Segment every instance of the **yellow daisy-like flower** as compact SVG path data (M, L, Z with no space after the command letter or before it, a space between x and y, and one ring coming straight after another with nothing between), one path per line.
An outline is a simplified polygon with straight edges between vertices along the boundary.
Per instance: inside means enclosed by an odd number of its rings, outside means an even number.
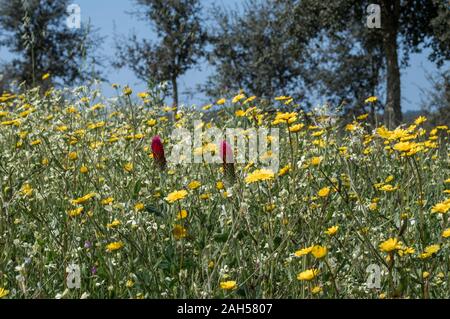
M323 291L322 287L318 286L316 286L311 289L311 293L315 295L316 294L317 294Z
M178 191L174 191L167 195L166 200L167 201L170 203L173 203L179 200L181 200L185 198L188 194L189 193L185 190L180 190Z
M379 247L381 251L386 252L391 252L398 249L401 249L401 242L400 244L397 238L390 238L380 244Z
M285 166L286 167L281 168L278 174L279 177L280 175L280 177L285 175L286 174L290 171L291 165L289 164Z
M293 254L297 257L299 257L304 256L310 253L312 250L314 246L309 246L311 247L308 247L298 250Z
M297 275L297 279L301 281L310 281L314 279L319 273L319 270L314 268L310 269L309 269L302 272Z
M83 165L80 169L80 173L84 174L88 172L88 167L87 167Z
M322 157L312 157L310 161L311 165L316 166L320 165L320 164L322 161Z
M8 290L5 288L0 287L0 299L5 297L9 294L9 290Z
M144 204L139 202L140 203L136 203L134 207L135 211L142 211L145 207L145 205Z
M245 94L238 94L240 95L236 95L232 100L232 103L236 103L246 98Z
M375 96L371 96L369 97L365 100L366 105L368 103L374 103L378 101L378 98Z
M188 215L186 210L181 210L177 215L177 219L179 220L187 218L187 214Z
M332 236L336 234L339 228L340 227L336 225L334 226L333 226L327 229L325 232L327 235Z
M118 242L113 242L109 244L106 246L106 250L109 252L115 251L120 249L123 248L124 244L120 241Z
M295 133L300 131L304 126L304 124L298 124L291 126L289 129L289 131Z
M107 224L107 228L114 228L121 225L121 222L118 220L116 219L112 222Z
M75 217L81 214L84 208L82 207L78 207L78 208L71 210L70 210L67 212L70 217Z
M422 259L425 259L430 257L434 254L438 252L440 250L440 246L439 244L435 244L433 245L427 246L424 251L419 257Z
M30 197L32 195L33 191L33 189L30 184L24 184L21 189L21 192L23 196Z
M398 189L398 188L396 185L395 187L389 184L386 184L379 188L379 190L387 192L392 192Z
M450 200L448 200L437 204L433 206L431 211L434 213L437 213L444 214L448 212L450 208Z
M105 205L110 205L114 200L114 198L113 197L109 197L104 199L101 201L101 204L107 206Z
M131 172L133 169L133 164L131 163L126 163L124 166L124 170L128 172Z
M226 290L231 290L236 289L237 285L236 281L224 281L226 282L221 282L220 284L220 288Z
M188 188L192 190L194 190L200 187L201 185L202 184L198 181L194 181L196 180L193 181L188 184Z
M222 105L226 103L226 99L224 98L220 99L215 103L218 105Z
M423 116L420 116L413 122L417 125L419 125L425 122L426 120L427 122L427 118Z
M259 169L257 170L256 170L247 176L245 179L246 184L250 184L256 182L268 180L270 180L274 178L274 174L271 170L265 169Z
M216 186L217 190L221 190L224 189L224 183L221 181L220 181L216 183Z
M311 253L316 259L320 259L326 256L327 252L327 248L323 246L317 245L316 245L312 248Z
M71 200L71 202L73 205L77 205L88 201L96 195L97 194L92 192L90 193L85 195L79 198Z
M442 237L445 238L449 238L450 236L450 228L445 229L442 233Z
M329 194L331 189L329 188L331 187L325 187L321 189L318 192L318 196L321 197L327 197Z

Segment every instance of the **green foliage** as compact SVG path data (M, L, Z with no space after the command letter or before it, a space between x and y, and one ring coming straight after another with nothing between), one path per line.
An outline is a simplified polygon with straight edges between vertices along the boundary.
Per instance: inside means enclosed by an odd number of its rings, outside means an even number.
M93 54L93 43L99 44L101 39L95 37L88 27L84 26L80 30L67 28L66 24L68 0L53 1L49 0L1 0L0 5L0 31L0 46L3 46L13 54L12 60L3 64L2 69L4 76L3 84L15 80L19 83L25 82L29 86L41 84L44 88L51 85L52 80L42 81L42 75L50 73L55 84L59 80L64 84L69 85L99 76L98 72L87 70L86 66L94 67L100 63Z
M138 39L136 35L132 35L127 41L117 41L116 46L117 51L116 60L113 65L118 68L127 66L135 73L138 78L147 82L152 81L160 82L167 81L172 85L174 105L178 105L178 96L177 79L196 64L203 53L204 46L206 39L206 34L203 29L200 4L199 0L137 0L136 2L143 10L133 13L152 24L160 42L154 43L145 39Z

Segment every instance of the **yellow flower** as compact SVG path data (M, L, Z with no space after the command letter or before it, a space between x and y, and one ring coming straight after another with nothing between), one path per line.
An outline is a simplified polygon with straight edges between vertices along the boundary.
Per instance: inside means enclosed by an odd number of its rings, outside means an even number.
M321 161L322 161L322 157L315 157L311 158L311 162L310 160L311 165L316 166L320 165Z
M188 194L189 193L185 190L181 190L177 191L174 191L167 195L166 200L167 201L170 203L173 203L177 201L185 198Z
M390 252L399 249L401 249L401 244L399 243L397 238L390 238L380 244L379 247L381 251L386 252Z
M232 100L232 103L236 103L245 98L245 95L243 94L238 94L240 95L236 95Z
M68 158L71 160L77 160L78 156L76 152L71 152L68 154Z
M435 244L433 245L427 246L424 251L419 257L422 259L425 259L430 257L434 254L438 252L440 250L440 246L439 244Z
M82 197L75 199L71 200L71 203L74 205L80 204L85 202L89 200L95 196L96 194L92 192L88 194L87 194Z
M221 105L225 104L226 100L225 98L221 98L223 99L219 99L216 103L217 105Z
M311 253L312 250L314 246L309 246L311 247L307 247L296 251L294 254L296 257L300 257L308 254Z
M187 229L182 226L177 224L177 225L174 226L172 233L176 240L178 240L186 237L187 235Z
M226 290L231 290L236 289L237 285L236 281L224 281L226 282L221 282L220 284L220 288Z
M291 97L287 96L279 96L274 98L276 99L274 100L279 101L285 101L291 99Z
M124 170L128 172L131 172L133 169L133 164L131 163L126 163L124 166Z
M127 288L131 288L133 287L135 283L134 284L133 280L129 279L128 281L127 279L126 286Z
M134 207L135 210L138 211L142 211L145 207L146 206L142 203L136 203Z
M332 236L336 234L339 228L340 227L336 225L334 226L333 226L327 229L325 232L327 235Z
M5 288L0 287L0 299L5 297L9 294L9 290L8 290Z
M321 197L327 197L329 194L331 189L329 188L331 187L325 187L321 189L318 192L318 196Z
M437 205L433 206L431 211L434 213L439 213L444 214L448 212L450 208L450 200L435 204Z
M68 211L68 215L71 217L75 217L81 214L84 208L82 207L81 207L71 210Z
M202 107L202 109L206 111L210 109L213 105L211 104L209 104Z
M420 116L413 122L417 125L419 125L425 122L426 120L427 122L427 118L423 116Z
M235 111L235 116L240 117L241 117L245 116L246 112L242 110L239 110Z
M109 197L104 199L101 201L101 204L107 206L105 205L110 205L114 200L114 198L113 197Z
M129 87L127 86L123 88L123 91L124 95L129 96L132 94L132 89Z
M33 146L41 144L43 142L39 139L33 141L29 144Z
M378 98L375 96L371 96L369 97L365 100L366 105L368 103L374 103L378 101Z
M147 120L146 124L151 127L155 126L157 122L155 119L150 119L148 120Z
M289 129L289 131L295 133L301 130L304 126L304 124L298 124L291 126Z
M194 190L200 187L201 185L202 184L198 181L194 181L196 180L193 181L188 184L188 188L192 190Z
M110 243L106 246L106 250L109 252L115 251L120 249L125 245L120 241L118 242L114 242Z
M417 144L412 142L399 142L393 146L393 149L402 152L408 152L412 149L417 146Z
M285 175L286 174L290 171L290 164L286 165L285 167L281 168L278 174L279 177L280 175L280 177Z
M310 269L309 269L302 272L297 275L297 279L303 281L310 281L314 279L319 273L319 270L314 268Z
M141 92L137 94L138 97L144 100L145 99L149 97L149 93L145 92Z
M446 238L450 237L450 228L445 229L442 233L442 237Z
M207 193L202 194L200 195L200 199L206 200L210 198L211 196L211 194Z
M274 174L271 170L265 169L258 169L260 170L256 170L250 174L245 178L245 182L248 184L249 184L260 181L269 180L273 179L274 178Z
M30 196L32 195L33 191L33 189L30 184L24 184L21 189L21 192L23 196L31 197Z
M359 120L364 120L370 115L367 113L362 115L361 115L356 118Z
M184 219L187 217L187 211L185 210L181 210L177 215L177 219L179 220Z
M398 187L393 187L392 185L388 184L387 184L383 186L379 188L379 189L383 191L390 192L394 191L398 189Z
M312 288L311 291L312 294L317 294L323 291L322 287L318 286L316 286Z
M224 189L224 185L222 181L220 181L216 183L216 187L219 191L220 190Z
M121 225L121 222L119 220L115 219L112 223L108 223L107 226L107 228L114 228Z
M80 169L80 173L84 174L88 172L88 168L87 167L83 165Z
M326 256L327 252L327 248L323 246L317 245L316 245L312 248L311 253L316 259L320 259Z
M46 74L42 75L42 80L45 80L49 78L50 77L50 73L44 73Z

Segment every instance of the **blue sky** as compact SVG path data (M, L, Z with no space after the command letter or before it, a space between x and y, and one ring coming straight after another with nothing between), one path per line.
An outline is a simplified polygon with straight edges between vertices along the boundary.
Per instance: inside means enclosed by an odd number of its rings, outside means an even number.
M127 69L117 70L110 67L109 60L114 57L114 25L117 36L126 37L134 31L139 37L153 38L153 33L149 24L126 13L136 9L134 0L74 0L73 3L79 4L83 23L89 20L94 28L98 29L99 36L105 37L104 43L98 49L97 54L106 57L104 75L112 83L127 84L133 87L136 91L145 89L145 84L138 80L131 71ZM427 73L434 73L437 69L435 65L427 59L428 51L418 54L411 55L410 66L402 70L402 104L403 110L415 110L419 109L422 96L421 90L430 86L426 78ZM179 89L181 94L187 90L195 91L196 86L204 81L213 70L209 65L204 63L189 71L179 79ZM214 3L218 5L233 8L239 5L240 0L203 0L203 7L208 8ZM197 94L191 99L184 95L180 95L180 103L201 105L208 102L203 95ZM105 96L111 96L115 92L105 83L103 89ZM5 52L0 52L5 56Z

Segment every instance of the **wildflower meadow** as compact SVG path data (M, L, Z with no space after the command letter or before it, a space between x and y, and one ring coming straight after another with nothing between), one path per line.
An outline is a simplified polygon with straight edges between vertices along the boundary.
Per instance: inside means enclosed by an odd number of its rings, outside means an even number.
M349 118L325 108L303 110L299 101L284 95L268 101L240 92L199 108L166 108L149 92L135 92L132 88L115 85L116 97L105 99L98 90L85 87L70 89L48 89L43 95L35 88L19 94L5 93L0 97L0 298L450 298L450 228L448 216L450 210L449 127L445 125L431 126L423 115L411 123L388 129L380 123L370 124L366 115ZM250 146L239 146L230 139L213 140L206 134L209 128L224 132L228 128L240 128L246 142L251 140L246 134L252 129L267 128L266 137L257 136L259 143L268 147L257 156L238 162L238 152L245 155ZM200 129L200 144L196 146L186 132L188 151L177 157L175 131L180 129L190 133ZM369 97L365 103L374 103L377 97ZM208 156L216 158L213 162L204 160ZM278 165L267 165L273 159Z

